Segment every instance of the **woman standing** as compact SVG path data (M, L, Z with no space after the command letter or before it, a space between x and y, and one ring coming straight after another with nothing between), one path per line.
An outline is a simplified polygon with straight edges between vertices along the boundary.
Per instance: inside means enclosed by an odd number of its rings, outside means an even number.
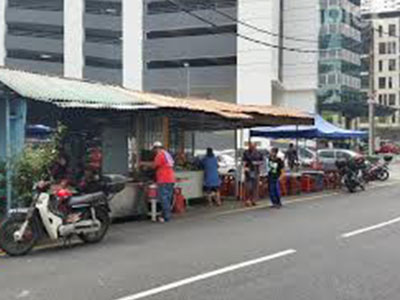
M222 205L221 204L220 191L219 192L220 184L220 180L218 172L218 163L217 159L214 154L212 148L207 148L207 152L206 156L202 159L202 164L204 171L204 190L206 194L209 204L212 205L214 200L216 204L218 206Z

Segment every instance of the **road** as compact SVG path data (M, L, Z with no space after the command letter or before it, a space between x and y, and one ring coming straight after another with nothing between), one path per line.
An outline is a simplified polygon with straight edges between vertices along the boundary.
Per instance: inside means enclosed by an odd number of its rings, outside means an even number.
M346 300L399 299L400 289L400 196L399 183L393 182L355 194L340 193L322 197L311 197L286 205L281 211L263 208L253 210L229 212L225 214L212 213L175 221L168 224L150 224L146 222L127 223L114 225L103 243L89 246L78 245L70 249L50 249L37 251L23 258L0 257L0 299L57 300L81 299L86 300L133 300L137 299L164 300L237 299L322 300L341 299Z

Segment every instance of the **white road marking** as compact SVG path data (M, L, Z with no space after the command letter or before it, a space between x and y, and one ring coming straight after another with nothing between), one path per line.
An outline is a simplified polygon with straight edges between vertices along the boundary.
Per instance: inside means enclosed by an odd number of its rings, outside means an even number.
M341 237L345 239L371 231L375 230L391 225L395 224L400 222L400 217L398 218L397 218L384 222L371 226L363 228L353 231L346 233L341 235Z
M141 299L165 292L171 290L187 285L210 278L251 266L269 261L286 256L296 253L297 251L293 249L290 249L283 251L270 255L229 266L209 272L198 275L181 280L152 289L145 291L132 295L117 299L118 300L134 300Z

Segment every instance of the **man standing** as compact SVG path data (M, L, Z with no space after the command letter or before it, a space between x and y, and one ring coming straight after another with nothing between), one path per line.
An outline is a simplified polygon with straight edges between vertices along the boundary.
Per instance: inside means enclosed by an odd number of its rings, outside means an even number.
M173 168L174 166L174 161L172 157L169 152L165 150L160 142L156 142L152 145L156 155L154 159L153 166L156 172L156 182L158 186L158 194L162 209L162 217L158 218L160 222L168 222L171 218L171 208L173 197L174 185L175 181L175 176Z
M269 190L270 198L274 208L280 208L282 207L280 195L280 188L279 179L281 175L282 169L284 168L284 164L282 160L277 156L278 152L278 148L273 148L270 153L270 156L268 162L268 178Z
M245 205L247 206L256 205L256 201L258 200L258 190L259 192L258 186L260 170L260 167L263 162L263 157L261 153L257 151L257 146L253 143L249 143L249 149L245 151L243 155L243 159L245 174L245 191L246 189L245 198Z

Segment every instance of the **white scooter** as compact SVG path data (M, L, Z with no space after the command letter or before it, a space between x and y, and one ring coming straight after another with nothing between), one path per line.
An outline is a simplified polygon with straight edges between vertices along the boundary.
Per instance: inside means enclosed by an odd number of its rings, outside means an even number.
M101 190L99 192L77 196L73 196L66 199L69 212L67 216L58 210L59 199L48 192L49 184L40 183L36 186L33 200L30 207L25 209L19 209L11 211L8 218L4 220L0 226L0 248L13 257L27 254L41 239L49 239L54 241L63 239L65 241L69 240L72 236L76 235L83 241L87 243L96 243L101 241L107 232L111 221L109 215L110 210L108 202L112 199L114 195L123 190L125 186L126 180L123 176L113 175L109 175L102 178ZM76 218L69 218L67 217L75 214Z

